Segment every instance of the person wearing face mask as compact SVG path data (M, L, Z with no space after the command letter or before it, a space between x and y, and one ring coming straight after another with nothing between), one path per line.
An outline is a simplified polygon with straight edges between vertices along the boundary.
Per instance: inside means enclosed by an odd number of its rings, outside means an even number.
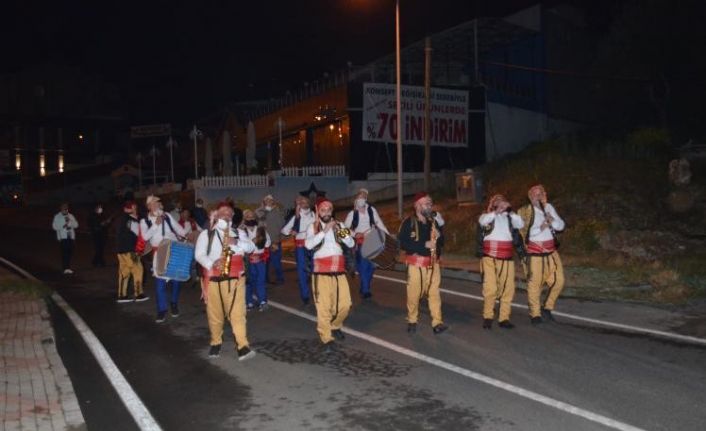
M74 274L70 266L76 235L76 230L79 225L74 215L69 212L69 207L68 203L61 203L60 210L53 218L52 227L55 232L61 247L62 263L62 269L64 274Z
M257 303L259 311L264 311L268 308L267 301L267 294L265 284L266 271L265 250L271 246L271 240L264 226L259 226L255 214L252 210L247 209L243 211L243 223L241 228L255 245L255 250L248 256L249 262L246 286L246 304L247 310L252 310Z
M401 249L406 252L407 276L407 332L416 333L420 303L423 298L428 298L428 304L431 317L431 323L434 334L439 334L449 329L443 322L441 307L440 286L441 278L439 260L444 241L443 230L432 215L432 199L426 192L420 192L414 196L414 214L404 219L400 227L398 238Z
M173 201L172 204L172 209L170 212L170 214L174 220L179 220L181 216L182 208L182 204L178 201Z
M104 251L108 227L112 220L112 218L107 218L104 214L102 204L97 204L89 217L88 222L94 245L94 256L92 262L94 267L105 267L104 255Z
M343 247L350 248L354 247L355 242L350 233L343 230L344 226L333 218L333 203L329 200L320 196L316 204L317 218L308 228L305 243L306 248L313 251L312 289L317 313L317 330L321 341L326 348L331 348L334 340L343 340L345 336L341 330L343 323L349 312L352 304L348 282L346 275L346 267Z
M146 205L149 212L140 222L141 233L145 241L149 241L153 251L153 259L152 269L155 280L155 288L157 307L157 316L155 320L158 324L165 321L167 310L167 286L171 284L171 297L169 303L172 317L179 317L179 312L178 303L181 285L179 281L156 275L156 254L154 252L159 246L163 239L167 239L175 241L185 237L185 231L177 221L170 214L163 211L159 197L151 195L146 198Z
M255 246L244 231L232 228L231 222L233 215L232 207L226 201L218 205L210 228L200 233L195 245L195 260L203 267L202 298L205 303L210 335L209 357L214 358L220 356L223 334L223 327L226 320L230 322L235 341L235 346L239 362L254 357L255 353L249 346L246 324L246 293L245 254L255 252ZM230 253L230 265L226 268L224 258L225 252Z
M140 256L136 253L136 249L139 232L139 222L137 210L137 204L133 201L126 201L123 206L123 216L119 221L116 233L116 243L119 275L118 280L118 292L117 303L137 302L141 302L150 298L143 294L143 283L144 271ZM131 277L133 282L134 298L128 298L128 288Z
M554 322L552 311L559 296L564 286L565 281L562 262L558 252L558 243L557 233L564 230L565 224L558 214L556 210L547 200L547 195L543 185L535 185L529 189L528 196L530 203L519 209L518 212L526 227L520 231L526 245L528 255L527 294L531 323L535 325L543 322L543 318ZM541 305L542 288L545 283L549 287L545 302Z
M268 195L263 199L261 207L256 210L256 217L263 223L270 238L271 244L269 252L269 258L266 263L265 278L269 284L270 277L270 267L274 268L276 284L280 285L284 284L284 278L281 259L282 259L281 240L281 231L284 225L284 216L280 207L275 201L273 195Z
M372 295L370 289L375 267L371 261L362 257L360 247L363 243L366 234L371 230L375 228L379 229L388 235L389 233L378 213L376 209L367 203L368 191L362 188L358 192L355 199L353 210L348 213L344 223L351 231L356 241L357 248L355 254L356 266L360 279L360 287L359 292L362 298L366 300L370 299Z
M513 242L513 229L521 229L524 225L521 217L512 211L509 201L502 195L498 194L491 197L486 212L479 217L479 223L482 229L483 241L480 267L482 278L482 291L484 299L483 314L483 329L491 329L495 311L495 305L496 299L500 301L498 322L502 329L511 329L515 326L510 322L511 306L515 291L515 270L513 256L514 249Z
M296 267L298 278L298 284L300 293L300 297L304 305L308 304L310 300L310 285L309 277L310 253L305 246L305 241L308 227L315 221L315 215L310 209L309 199L303 196L298 196L295 202L296 205L294 213L281 230L282 235L288 236L293 234L295 242L295 249Z

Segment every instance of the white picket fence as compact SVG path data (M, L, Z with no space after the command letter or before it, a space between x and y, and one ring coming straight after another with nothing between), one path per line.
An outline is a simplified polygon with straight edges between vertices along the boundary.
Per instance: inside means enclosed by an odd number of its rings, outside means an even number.
M224 176L202 177L199 184L193 184L197 187L199 186L205 188L264 188L268 186L268 177L261 175L251 175L247 176Z
M280 172L281 176L297 177L302 176L312 176L335 177L346 177L346 170L344 165L332 165L330 166L317 166L295 167L284 167Z

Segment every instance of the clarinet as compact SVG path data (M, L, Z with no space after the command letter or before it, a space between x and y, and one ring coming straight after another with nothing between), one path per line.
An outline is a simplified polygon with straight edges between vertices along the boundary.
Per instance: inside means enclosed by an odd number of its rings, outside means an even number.
M558 241L556 232L551 223L547 223L555 243L558 245ZM539 204L540 208L546 220L546 215L545 206L541 200L540 199Z
M432 247L430 250L430 262L428 268L429 269L433 268L435 262L437 258L437 252L436 248L437 242L439 235L438 229L436 228L435 221L434 216L427 218L427 222L430 223L430 240L432 243Z

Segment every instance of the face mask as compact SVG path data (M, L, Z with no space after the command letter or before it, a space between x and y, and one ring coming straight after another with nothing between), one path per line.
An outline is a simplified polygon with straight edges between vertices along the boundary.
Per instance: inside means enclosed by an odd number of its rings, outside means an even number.
M248 226L256 226L257 224L257 220L247 220L243 223Z
M310 209L308 208L302 208L301 211L301 213L306 215L310 213Z
M103 210L102 208L97 208L96 211L97 214L102 214Z
M202 208L203 205L202 204L198 204L197 202L196 207L198 208Z
M63 210L60 212L64 215L68 215L68 210Z
M355 206L360 209L360 208L364 208L366 204L366 200L361 198L355 201Z
M273 209L272 206L265 206L265 210L267 211L271 211Z
M218 219L216 226L219 230L224 230L228 228L228 223L227 221L222 219Z

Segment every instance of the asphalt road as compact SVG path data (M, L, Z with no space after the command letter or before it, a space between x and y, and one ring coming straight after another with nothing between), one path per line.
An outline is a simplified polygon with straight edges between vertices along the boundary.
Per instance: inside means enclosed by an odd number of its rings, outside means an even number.
M59 250L50 232L3 228L0 253L56 288L87 322L163 429L256 429L469 430L585 430L604 429L703 430L706 418L706 347L579 324L568 320L532 328L524 310L514 310L515 330L481 330L480 301L443 293L445 322L452 327L445 334L434 336L425 314L415 335L405 333L403 284L385 280L374 280L374 301L360 304L353 281L354 310L345 324L364 338L349 334L339 351L328 355L319 350L314 323L298 314L314 315L314 309L300 307L293 266L287 265L286 286L269 288L270 299L285 306L248 314L248 335L258 356L244 363L237 362L231 337L226 339L220 359L208 360L208 331L198 289L187 287L182 292L181 317L154 324L155 302L115 304L116 266L90 268L90 243L83 236L79 241L74 276L66 277L58 272ZM55 327L64 344L59 346L90 429L135 429L135 425L95 366L58 309L53 311ZM578 314L583 311L596 317L607 315L614 321L663 323L666 313L636 305L585 303L566 299L560 306ZM480 286L471 282L443 280L444 289L480 295ZM577 407L580 411L546 401L542 396ZM606 426L584 416L612 420ZM404 279L401 273L384 273L391 278ZM153 283L149 283L145 290L152 297ZM518 294L515 301L524 302L524 295Z

